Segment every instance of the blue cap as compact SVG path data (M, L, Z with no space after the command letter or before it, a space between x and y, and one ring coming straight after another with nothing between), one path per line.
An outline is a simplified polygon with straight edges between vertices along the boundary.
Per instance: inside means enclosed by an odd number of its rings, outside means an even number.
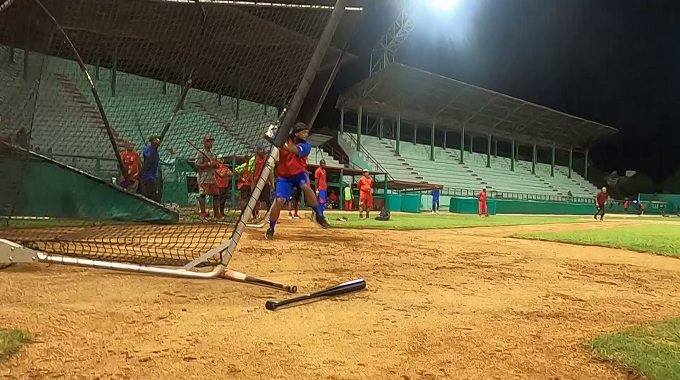
M260 149L264 147L263 143L261 142L260 142L256 145L256 149Z

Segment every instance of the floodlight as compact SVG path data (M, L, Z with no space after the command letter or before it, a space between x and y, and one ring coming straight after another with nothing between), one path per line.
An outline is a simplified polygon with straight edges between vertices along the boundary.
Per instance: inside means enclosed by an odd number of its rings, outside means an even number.
M456 8L459 3L462 1L460 0L427 0L428 5L432 8L441 11L450 11Z

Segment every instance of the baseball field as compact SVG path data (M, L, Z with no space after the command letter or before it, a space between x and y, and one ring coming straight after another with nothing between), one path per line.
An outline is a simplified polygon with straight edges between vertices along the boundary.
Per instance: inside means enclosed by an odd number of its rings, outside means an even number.
M274 241L266 241L261 230L247 230L229 267L257 276L297 285L303 293L355 278L365 278L368 285L365 291L270 312L264 309L265 301L289 296L276 290L222 280L187 280L54 265L19 265L0 270L0 377L7 379L516 379L680 379L680 311L680 218L630 217L608 216L603 223L588 217L514 216L409 215L394 213L390 222L359 220L355 214L328 213L333 229L321 230L307 220L282 220ZM334 220L341 215L350 219L344 222Z

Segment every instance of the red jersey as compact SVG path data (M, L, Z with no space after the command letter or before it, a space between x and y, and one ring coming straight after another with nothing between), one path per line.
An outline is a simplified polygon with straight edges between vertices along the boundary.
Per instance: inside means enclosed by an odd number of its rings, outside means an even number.
M315 179L318 181L317 190L327 190L326 170L321 167L318 167L315 172L314 175Z
M136 181L141 167L140 164L140 155L135 151L122 150L121 154L121 158L126 169L130 180ZM124 176L121 176L121 180L124 180Z
M600 191L596 196L596 204L600 206L604 205L606 202L608 198L608 193Z
M257 181L260 177L263 170L265 166L267 156L261 157L258 155L255 156L254 171L254 180Z
M370 194L373 184L373 178L371 177L366 177L362 176L357 182L357 186L360 192Z
M486 202L487 194L485 192L481 191L477 195L479 202Z
M245 185L251 186L250 185L250 175L251 177L250 168L250 160L248 160L247 159L245 168L238 178L237 188L240 189Z
M218 187L223 188L229 187L229 182L231 171L227 165L223 164L219 164L219 165L216 169L216 183Z
M311 146L307 141L303 141L296 144L295 145L297 149L297 153L292 153L283 147L280 152L279 164L277 170L278 176L283 177L290 177L307 172L307 168L306 163L307 157L311 151ZM287 143L293 146L293 142L290 138Z

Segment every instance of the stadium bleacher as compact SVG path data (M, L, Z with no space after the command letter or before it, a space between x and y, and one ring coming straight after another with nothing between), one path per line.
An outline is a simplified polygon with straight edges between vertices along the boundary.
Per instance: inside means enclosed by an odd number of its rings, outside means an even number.
M536 174L531 174L531 162L516 161L515 172L510 172L510 159L503 157L492 157L491 168L486 167L486 154L466 151L464 155L464 164L460 164L460 150L435 147L435 161L430 161L430 146L405 142L400 143L400 156L396 155L394 140L362 135L361 140L363 148L395 179L413 182L439 184L452 189L478 190L484 186L493 191L542 195L567 196L569 191L576 197L592 197L598 189L572 170L572 178L568 179L568 167L555 166L555 177L550 177L550 164L537 163ZM356 140L356 135L344 133L342 137L348 142ZM369 158L363 157L369 162Z

